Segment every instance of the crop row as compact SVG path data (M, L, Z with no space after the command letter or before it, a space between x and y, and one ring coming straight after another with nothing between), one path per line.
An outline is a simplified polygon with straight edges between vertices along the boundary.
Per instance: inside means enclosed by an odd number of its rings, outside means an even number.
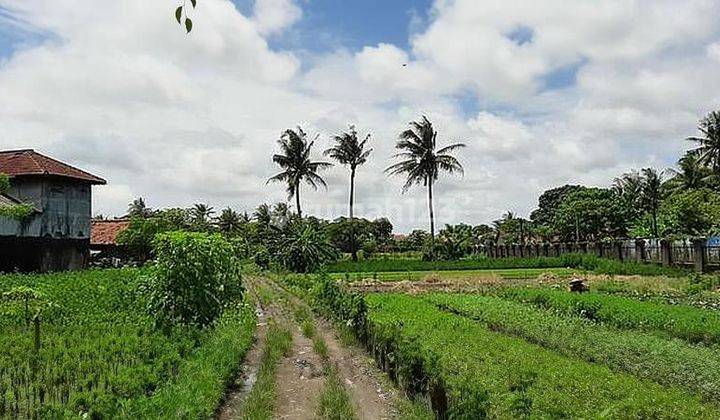
M657 265L632 262L625 262L584 254L567 254L557 257L513 258L475 258L452 261L425 261L418 259L397 259L391 258L366 260L357 262L346 260L340 261L326 265L325 271L329 273L367 273L421 271L468 270L539 268L570 268L591 271L602 274L627 275L666 275L677 276L687 274L686 270L664 267Z
M669 389L624 373L614 373L607 367L569 358L523 340L490 331L472 320L442 311L419 298L390 294L367 296L367 334L390 372L395 372L400 382L410 389L426 388L436 410L453 418L512 417L569 418L606 417L633 418L671 418L716 417L720 414L714 408L704 405L694 396L676 389ZM427 384L422 384L423 378L429 378Z
M681 340L660 338L654 335L635 331L625 331L597 324L582 318L562 316L526 305L493 297L473 295L433 294L422 298L446 311L468 317L493 330L519 337L568 356L580 358L590 362L602 363L617 371L622 371L669 386L680 386L701 394L706 401L717 401L720 397L720 356L716 350L700 346L691 346Z
M0 418L11 417L48 418L71 417L86 414L91 417L112 417L134 405L133 401L158 394L166 384L172 384L212 358L208 346L215 346L218 340L236 340L255 324L236 314L219 325L230 323L231 327L202 330L192 327L178 327L163 333L154 327L153 319L147 314L147 300L142 290L144 272L140 270L96 270L70 273L32 276L10 275L0 277L0 295L19 286L27 286L42 294L44 300L50 303L40 316L40 347L36 354L33 326L26 325L23 304L0 303ZM223 354L235 354L224 347ZM204 376L195 372L195 381ZM204 372L215 376L209 367ZM242 309L252 315L252 310Z
M499 292L501 297L516 301L528 303L566 315L577 316L623 329L650 331L666 336L680 338L692 343L720 344L720 312L683 305L670 305L596 293L579 294L556 290L539 288L508 288Z

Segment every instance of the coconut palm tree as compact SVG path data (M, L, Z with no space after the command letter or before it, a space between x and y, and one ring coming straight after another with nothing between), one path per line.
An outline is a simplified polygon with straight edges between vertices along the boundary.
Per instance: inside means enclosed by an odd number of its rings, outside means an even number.
M652 218L652 229L653 235L657 238L659 233L658 230L657 214L662 200L662 173L652 168L645 168L641 170L641 186L640 201L644 210L650 214Z
M128 216L133 217L146 218L152 216L152 209L146 206L143 198L140 197L132 201L128 206Z
M373 149L364 150L370 138L370 133L361 141L359 141L355 127L351 125L348 132L344 132L333 137L334 145L326 150L323 154L335 160L342 165L350 167L349 213L351 236L353 245L352 250L352 256L353 260L357 261L357 249L355 241L354 220L354 192L355 176L357 167L364 164L371 153Z
M243 224L243 220L240 215L236 211L229 207L227 207L221 211L220 215L216 218L216 224L219 230L224 233L229 234L237 231L241 228Z
M268 226L270 223L272 218L270 206L264 203L259 205L256 209L253 214L253 219L255 219L260 225L264 226Z
M198 203L193 206L190 210L191 217L194 224L199 227L203 228L207 226L215 213L214 208L206 204Z
M273 155L273 161L284 170L270 178L266 182L283 182L287 184L288 199L295 197L298 217L302 219L300 195L300 186L303 181L317 191L318 185L327 186L323 178L318 175L318 171L333 166L327 162L316 162L311 160L310 155L314 141L308 142L306 133L298 126L296 130L288 129L283 133L278 141L281 150L279 154Z
M403 187L403 193L415 184L421 184L428 188L428 201L431 241L434 241L433 184L438 180L439 172L444 171L450 173L464 173L463 167L457 159L448 153L466 146L462 143L456 143L437 149L437 132L427 118L423 116L420 122L410 122L410 128L402 132L396 144L396 148L402 151L392 156L403 160L388 167L385 172L391 175L405 175L406 181Z
M700 121L699 129L702 134L702 137L690 137L686 139L698 143L699 147L690 151L698 156L699 163L709 166L716 176L720 176L720 111L713 111Z
M674 176L668 182L669 189L674 192L701 188L707 186L708 180L711 175L711 170L702 164L697 154L691 152L684 155L678 162L678 169L671 169L667 170Z

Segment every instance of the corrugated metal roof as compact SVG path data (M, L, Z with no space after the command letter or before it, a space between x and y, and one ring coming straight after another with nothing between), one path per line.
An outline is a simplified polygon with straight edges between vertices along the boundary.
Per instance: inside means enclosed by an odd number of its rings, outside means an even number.
M0 151L0 173L4 173L10 176L41 175L51 175L65 177L85 181L92 184L106 184L105 180L89 173L29 149L22 150Z

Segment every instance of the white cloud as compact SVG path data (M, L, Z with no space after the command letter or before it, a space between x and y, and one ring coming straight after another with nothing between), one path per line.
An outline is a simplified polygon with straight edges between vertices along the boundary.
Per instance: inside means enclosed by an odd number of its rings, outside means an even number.
M312 133L319 133L317 159L330 136L351 123L372 134L373 157L358 173L357 214L372 216L389 215L400 231L426 226L425 190L417 189L400 196L401 180L384 176L397 134L412 120L428 114L440 131L440 144L463 140L469 146L458 154L467 170L464 178L441 178L437 191L438 222L486 223L509 209L527 215L542 189L565 183L608 184L615 175L636 165L667 165L687 146L682 138L695 132L697 119L720 104L720 79L716 76L720 51L720 30L714 21L720 2L715 0L677 1L549 0L516 4L504 1L436 0L427 29L414 28L409 50L390 44L368 45L358 51L339 50L313 56L270 48L266 37L280 35L303 17L299 6L288 0L257 0L252 17L241 15L229 0L203 0L191 14L196 26L188 37L174 21L166 3L135 0L98 4L91 0L0 0L28 30L55 34L44 43L19 50L0 64L0 148L34 147L108 178L109 186L96 188L95 209L105 214L121 214L132 197L143 195L151 206L184 206L200 201L249 211L260 202L286 199L282 185L265 185L266 178L275 172L270 157L281 130L300 124ZM308 212L331 218L346 213L347 171L337 166L326 173L330 191L302 191ZM554 70L579 62L577 83L560 90L546 90L545 81ZM531 29L533 39L521 45L507 37L520 26Z
M256 22L259 32L264 35L281 32L299 20L302 16L302 10L295 4L293 0L255 0L253 20Z

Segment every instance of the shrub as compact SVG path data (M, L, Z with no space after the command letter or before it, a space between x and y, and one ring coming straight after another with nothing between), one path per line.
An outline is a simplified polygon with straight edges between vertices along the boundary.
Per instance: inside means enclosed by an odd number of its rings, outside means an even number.
M193 233L177 231L158 235L154 242L157 261L148 285L150 311L159 326L169 327L179 324L203 327L213 324L225 307L241 297L240 267L234 253L232 245L218 234Z
M319 267L328 262L337 259L338 255L337 251L322 232L311 225L302 223L291 227L280 239L275 250L274 257L282 267L295 272L311 272L316 271Z
M270 256L267 248L263 246L259 246L253 257L254 262L260 269L265 270L269 269L270 261Z

